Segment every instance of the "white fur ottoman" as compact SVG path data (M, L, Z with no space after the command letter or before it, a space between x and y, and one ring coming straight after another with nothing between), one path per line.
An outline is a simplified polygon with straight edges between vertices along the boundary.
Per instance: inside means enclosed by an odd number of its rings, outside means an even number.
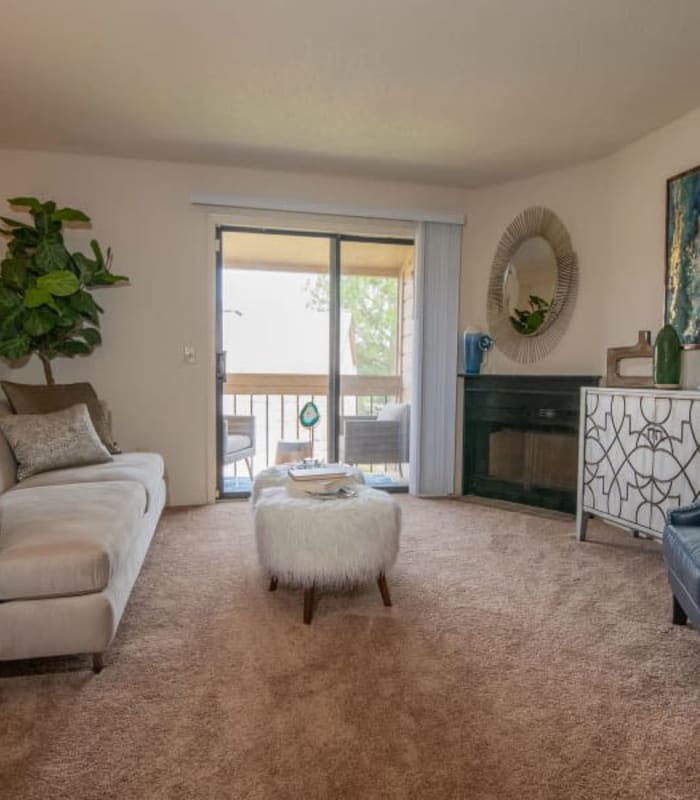
M398 556L401 520L400 507L389 494L358 484L356 497L328 500L291 496L284 487L265 488L260 492L253 512L258 555L261 564L271 577L270 591L277 589L277 581L304 588L304 623L310 624L313 610L314 591L315 587L342 588L370 580L377 580L385 606L392 605L385 575Z

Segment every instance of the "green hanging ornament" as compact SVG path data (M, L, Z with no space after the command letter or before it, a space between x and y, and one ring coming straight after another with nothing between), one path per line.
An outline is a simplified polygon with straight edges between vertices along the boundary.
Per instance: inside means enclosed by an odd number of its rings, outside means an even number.
M310 429L316 426L320 419L320 414L316 404L312 401L308 401L303 407L300 412L299 417L300 424L305 428Z
M654 345L654 383L656 388L665 389L674 389L680 387L681 377L681 342L675 329L671 324L666 324L657 335Z

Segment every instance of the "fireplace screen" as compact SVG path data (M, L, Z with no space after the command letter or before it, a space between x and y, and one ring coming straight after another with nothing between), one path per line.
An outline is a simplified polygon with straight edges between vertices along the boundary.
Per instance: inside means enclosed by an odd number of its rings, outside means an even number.
M523 488L538 487L554 489L576 489L577 455L577 437L574 433L510 429L494 430L489 434L488 447L488 478L521 484Z
M464 494L493 498L572 513L576 510L580 392L581 386L598 385L596 376L525 376L484 375L465 378L463 478L462 489Z

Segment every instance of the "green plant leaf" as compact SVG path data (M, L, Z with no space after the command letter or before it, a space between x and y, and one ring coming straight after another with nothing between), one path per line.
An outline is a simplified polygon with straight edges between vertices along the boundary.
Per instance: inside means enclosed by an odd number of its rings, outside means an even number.
M21 297L16 292L4 286L0 286L0 309L6 311L22 305Z
M108 264L111 256L111 252L108 248L107 255L107 259L105 259L98 241L93 238L90 242L90 247L95 257L97 270L102 271L100 270L108 269Z
M32 227L23 222L5 217L0 217L0 220L6 224L10 228L15 228L32 229Z
M29 309L36 308L40 306L49 304L53 302L53 297L47 290L38 286L27 288L25 293L24 302L25 307Z
M69 270L58 269L41 276L37 280L37 287L47 290L51 294L58 297L66 297L75 294L80 288L80 284L77 277Z
M43 211L34 214L34 221L36 229L40 237L43 238L48 234L49 230L50 217Z
M80 330L79 335L92 347L93 347L102 343L102 339L100 331L97 328L85 327Z
M129 279L127 276L116 275L107 271L99 271L94 273L89 286L109 286L121 283L128 283Z
M8 244L8 248L13 254L18 255L27 248L33 248L39 243L39 238L35 229L31 227L17 228L11 232L12 238Z
M76 269L76 272L82 284L90 286L93 275L97 268L95 261L86 257L85 255L79 252L71 253L71 259Z
M8 199L8 203L13 206L26 207L30 208L33 212L40 212L42 209L42 205L38 199L33 197L16 197Z
M53 219L63 222L90 222L90 217L82 211L66 207L68 208L57 209L52 215Z
M70 330L79 326L83 319L79 313L70 307L70 305L65 300L61 300L60 315L58 324L61 328Z
M47 291L39 287L31 287L25 291L24 302L25 308L34 308L46 305L53 309L57 314L61 314L61 310L53 296Z
M63 270L68 260L69 255L63 243L43 239L37 246L36 251L34 256L34 260L40 271L47 273L54 271Z
M16 337L21 331L21 326L25 312L24 306L20 304L19 306L4 313L0 318L0 340Z
M63 342L55 347L56 351L64 355L71 357L77 355L86 355L92 352L93 347L81 340L77 339L72 339Z
M30 337L23 333L16 336L2 340L0 340L0 356L11 359L18 359L30 354L32 351L32 343Z
M7 286L22 290L26 287L27 280L28 266L29 262L27 258L19 257L10 257L3 260L0 272L3 281Z
M22 326L25 333L32 337L37 337L45 335L56 327L58 320L57 316L51 311L45 308L36 308L29 311Z
M89 320L95 325L99 325L99 313L102 309L88 292L81 290L70 297L69 301L71 308L80 313L80 315Z

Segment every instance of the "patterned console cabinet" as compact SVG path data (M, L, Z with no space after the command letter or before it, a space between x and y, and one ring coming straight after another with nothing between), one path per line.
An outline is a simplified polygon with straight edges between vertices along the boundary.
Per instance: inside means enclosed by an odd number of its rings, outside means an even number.
M584 541L587 518L597 516L631 529L661 538L666 511L700 499L700 392L644 390L617 388L582 388L581 393L577 511L577 538Z

